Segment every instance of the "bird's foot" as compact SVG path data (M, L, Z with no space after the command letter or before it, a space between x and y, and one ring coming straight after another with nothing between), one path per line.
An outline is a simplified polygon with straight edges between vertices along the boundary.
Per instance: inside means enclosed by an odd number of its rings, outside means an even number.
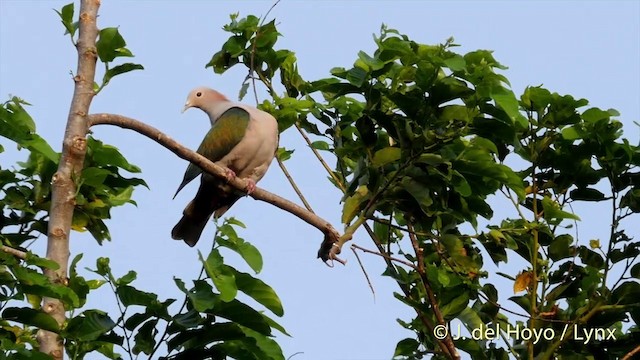
M255 191L256 187L256 182L252 179L248 178L250 179L246 179L247 185L246 184L246 189L247 195L249 195Z
M228 182L229 182L236 178L236 175L234 171L228 168L225 168L225 177L227 181Z

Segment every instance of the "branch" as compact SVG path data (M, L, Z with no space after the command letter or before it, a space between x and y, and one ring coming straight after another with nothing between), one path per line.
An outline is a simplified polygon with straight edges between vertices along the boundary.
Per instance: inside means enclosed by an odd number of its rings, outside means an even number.
M418 264L416 269L421 279L431 305L432 311L438 322L441 326L447 326L432 288L425 271L424 264L423 248L421 248L417 237L415 234L411 221L407 221L407 226L409 233L410 240L414 249ZM457 351L450 332L448 332L444 339L435 339L442 349L443 345L446 349L445 353L452 359L460 360L460 356Z
M634 354L635 355L640 353L640 345L639 345L636 347L628 353L621 359L624 360L630 360L634 358Z
M73 179L81 173L86 152L87 116L94 94L93 87L97 60L96 39L98 35L98 29L96 23L98 10L100 2L96 0L82 0L80 7L78 40L77 45L78 63L76 75L74 79L75 85L63 141L62 152L57 171L52 178L52 193L46 257L60 265L58 270L47 269L43 271L51 283L62 284L66 283L69 254L69 236L75 203L76 186ZM39 329L37 336L41 352L48 354L57 360L63 358L64 349L62 339L55 333ZM66 319L64 307L60 300L48 297L44 297L42 307L43 311L54 318L61 327Z
M152 126L124 116L113 114L93 114L88 116L89 120L89 126L109 124L135 131L157 142L181 158L191 162L207 173L221 178L226 179L225 170L201 155L183 146L173 139ZM318 255L323 261L334 260L343 263L339 258L327 256L329 252L321 252L325 249L331 249L340 236L330 223L312 212L288 200L260 188L256 188L250 195L254 199L266 202L290 213L318 229L325 235L324 240ZM246 181L240 178L235 178L227 183L239 191L246 192Z
M22 251L8 246L2 245L0 243L0 251L2 251L6 253L8 253L23 260L25 260L28 254Z

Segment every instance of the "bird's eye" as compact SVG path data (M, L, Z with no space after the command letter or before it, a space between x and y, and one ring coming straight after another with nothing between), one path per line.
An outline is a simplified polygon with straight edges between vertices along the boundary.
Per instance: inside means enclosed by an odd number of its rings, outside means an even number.
M202 95L202 92L197 92L196 96L199 97Z

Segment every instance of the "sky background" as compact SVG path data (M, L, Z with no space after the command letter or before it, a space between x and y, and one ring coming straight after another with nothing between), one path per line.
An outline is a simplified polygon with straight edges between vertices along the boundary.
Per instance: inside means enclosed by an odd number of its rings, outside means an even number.
M424 1L282 1L271 13L283 35L275 46L296 52L300 73L307 81L329 76L330 68L352 66L359 50L373 52L372 34L378 34L382 22L420 43L436 44L454 36L459 54L479 49L492 49L497 60L510 68L504 72L517 96L529 85L543 85L552 91L590 100L590 105L620 111L626 137L636 145L640 136L634 121L640 121L640 1ZM395 319L412 320L412 311L391 296L398 286L390 279L378 276L385 268L382 260L373 256L361 256L376 290L375 301L351 251L342 252L348 266L329 268L315 258L322 236L316 229L276 207L247 198L237 203L226 215L237 217L248 226L239 234L259 248L266 262L259 277L274 288L283 302L286 315L278 320L293 337L278 337L286 357L302 351L294 359L389 359L398 341L413 334L397 325ZM98 27L118 26L135 58L124 60L143 64L146 69L115 78L92 102L91 113L107 112L125 115L155 126L188 147L195 149L210 126L205 114L194 110L180 114L189 89L206 84L235 99L246 71L239 67L219 77L204 66L229 36L220 28L229 21L229 14L239 12L240 16L265 14L272 3L264 1L102 1ZM172 278L195 279L201 266L196 250L170 238L170 231L198 185L189 185L175 200L171 199L186 167L186 163L147 138L120 128L100 126L94 129L94 136L119 148L129 161L141 167L150 189L138 189L133 196L139 207L126 206L113 210L109 226L113 240L99 247L88 234L72 233L71 253L85 253L80 266L94 267L97 256L108 256L117 277L134 268L138 273L137 288L158 293L161 299L182 297ZM16 95L34 105L27 109L38 125L38 132L59 151L73 89L70 72L76 70L76 54L55 12L69 1L32 1L0 0L0 101ZM326 181L326 175L295 131L284 132L279 145L296 150L288 168L317 213L340 229L340 193ZM582 244L593 238L605 238L607 229L596 212L584 207L580 229ZM292 200L298 200L275 162L259 186ZM6 151L0 155L3 168L26 158L27 152L17 152L5 138L0 140ZM102 291L90 299L89 306L110 309L112 318L117 318L114 298ZM498 278L490 280L499 285L501 302L512 310L518 306L505 300L512 295L512 284ZM207 254L215 227L209 224L197 248ZM362 230L352 240L363 247L374 247ZM522 267L517 261L498 269L515 275ZM234 254L223 253L241 271L249 271ZM44 255L46 242L44 238L34 244L33 251ZM495 222L508 214L497 201ZM629 235L639 235L639 225L628 224ZM254 105L253 96L247 96L244 102Z

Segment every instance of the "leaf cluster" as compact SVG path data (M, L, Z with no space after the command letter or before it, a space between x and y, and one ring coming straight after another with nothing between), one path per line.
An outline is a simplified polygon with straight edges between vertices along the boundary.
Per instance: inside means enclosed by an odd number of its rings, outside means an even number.
M638 337L638 307L629 301L639 290L638 243L620 227L623 220L638 212L638 147L623 138L617 111L586 108L588 101L550 92L541 86L528 87L518 99L502 72L507 69L486 49L458 55L452 38L439 45L423 45L384 25L374 38L376 49L371 55L361 50L351 68L332 68L330 77L308 82L300 76L293 51L273 49L279 34L275 28L263 28L255 17L233 17L224 29L232 35L207 65L219 74L240 63L248 69L247 80L259 80L274 98L259 105L278 119L281 132L294 125L314 135L308 146L333 154L337 162L328 179L344 193L342 217L347 239L363 225L388 266L384 274L395 279L402 290L395 297L416 311L416 317L408 322L399 320L400 325L415 332L415 337L399 341L395 356L402 358L419 358L429 353L440 353L446 344L433 337L432 325L457 319L470 331L482 325L513 324L494 285L483 280L490 275L482 261L489 258L497 264L518 256L530 266L510 274L498 273L514 283L514 291L528 293L507 299L521 307L529 321L521 325L534 329L551 327L557 332L566 324L578 324L582 328L615 329L617 340L593 342L589 348L567 338L538 342L504 341L501 348L487 341L455 340L455 346L477 358L584 356L593 353L615 356L627 354ZM605 209L613 209L609 218L610 238L602 242L590 238L589 245L571 230L581 218L571 209L584 201L602 202ZM487 200L498 195L513 205L510 214L496 222L494 204ZM292 150L281 149L278 156L284 161L292 156ZM259 39L267 33L271 47L259 46ZM614 268L623 275L612 279Z

